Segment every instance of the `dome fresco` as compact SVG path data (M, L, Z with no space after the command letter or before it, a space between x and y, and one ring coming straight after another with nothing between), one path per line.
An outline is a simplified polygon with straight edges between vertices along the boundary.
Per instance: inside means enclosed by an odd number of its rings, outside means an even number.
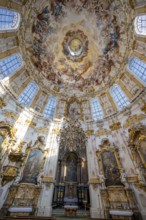
M76 0L61 1L40 1L36 1L35 5L25 18L23 22L28 23L27 30L23 31L20 29L19 43L24 47L21 48L23 56L27 62L27 69L32 72L32 77L48 90L57 92L61 95L68 97L75 95L78 97L83 97L89 94L100 91L118 75L122 71L129 56L127 48L131 48L133 43L132 36L132 32L128 31L132 27L129 24L133 17L132 10L127 12L125 9L126 5L122 5L122 1L112 0L107 1L105 0L82 0L74 1ZM25 45L23 45L23 41L25 41Z

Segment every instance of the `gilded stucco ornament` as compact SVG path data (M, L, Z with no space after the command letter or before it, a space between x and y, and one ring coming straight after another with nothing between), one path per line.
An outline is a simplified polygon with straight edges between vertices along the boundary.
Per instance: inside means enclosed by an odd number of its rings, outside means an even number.
M110 130L104 129L103 130L99 130L96 132L96 136L99 137L103 135L108 135L112 132Z
M5 107L6 106L6 102L0 97L0 107L1 109Z
M7 118L11 118L11 117L15 119L13 120L18 120L19 117L20 116L15 113L11 111L5 111L4 114Z
M128 133L129 131L129 145L128 145L131 151L132 158L134 163L135 163L136 167L136 171L138 176L138 179L139 183L144 184L146 184L146 169L145 171L146 165L146 146L145 148L146 140L146 127L141 124L137 124L139 125L129 128Z
M85 132L86 136L90 136L94 135L94 130L86 130Z
M115 123L109 126L112 131L117 130L121 128L121 123L119 122L115 122Z
M8 166L4 166L3 168L2 175L2 184L3 186L14 179L17 175L18 173L18 167L9 165Z
M91 185L92 185L93 189L97 189L98 186L101 182L100 178L90 178L88 183Z
M47 176L43 176L42 179L42 183L46 184L49 188L52 184L56 183L55 182L54 177Z
M138 183L136 183L135 186L137 188L140 190L144 191L146 194L146 185Z
M134 124L139 122L142 121L143 117L144 119L144 115L140 114L141 115L135 115L137 114L130 116L126 121L124 125L124 128L127 128L133 126Z
M141 109L146 115L146 102Z
M22 160L24 156L23 152L22 154L22 149L24 145L24 141L21 141L19 145L17 147L13 146L11 149L9 156L10 161L15 162L17 162L22 161Z

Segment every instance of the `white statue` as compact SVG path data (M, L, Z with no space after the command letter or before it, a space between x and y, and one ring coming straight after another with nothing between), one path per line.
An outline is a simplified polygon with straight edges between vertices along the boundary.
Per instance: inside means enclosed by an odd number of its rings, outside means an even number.
M121 179L121 181L125 186L127 189L129 186L126 179L126 174L125 173L121 173L121 177L120 175Z
M44 171L43 171L41 172L40 172L37 178L37 184L40 185L42 184L42 179L44 175Z
M18 184L22 178L22 171L20 170L14 181L15 184Z

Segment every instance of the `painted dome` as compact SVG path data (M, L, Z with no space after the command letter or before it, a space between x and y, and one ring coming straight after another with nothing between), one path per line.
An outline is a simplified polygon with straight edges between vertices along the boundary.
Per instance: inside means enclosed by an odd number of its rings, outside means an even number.
M129 41L130 35L128 31L127 16L132 20L132 10L128 16L121 1L112 0L108 1L103 0L93 1L86 0L50 1L43 1L36 1L35 5L25 17L25 23L30 22L25 32L21 30L19 39L20 43L23 47L21 49L27 63L27 69L32 72L32 77L41 85L50 91L59 93L61 95L67 97L71 97L75 95L78 97L83 97L98 92L103 89L121 72L129 55L126 49L131 47L132 41ZM25 46L23 43L25 40Z

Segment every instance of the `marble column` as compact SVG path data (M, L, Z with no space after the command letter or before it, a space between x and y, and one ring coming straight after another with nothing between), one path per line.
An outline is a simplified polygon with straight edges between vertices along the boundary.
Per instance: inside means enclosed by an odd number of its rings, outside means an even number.
M91 218L104 218L104 214L103 207L101 200L101 196L100 191L98 184L91 184L89 185L90 199L91 205L90 212ZM94 157L96 156L94 152L94 145L96 144L94 140L94 136L92 134L89 138L88 136L87 149L87 155L88 169L89 183L91 178L96 178L93 173L92 171L95 170L96 163L95 165L94 161Z
M52 216L52 203L54 188L54 184L52 183L43 183L42 188L42 190L40 198L38 205L38 212L36 213L38 217L39 216L45 216L47 217Z

